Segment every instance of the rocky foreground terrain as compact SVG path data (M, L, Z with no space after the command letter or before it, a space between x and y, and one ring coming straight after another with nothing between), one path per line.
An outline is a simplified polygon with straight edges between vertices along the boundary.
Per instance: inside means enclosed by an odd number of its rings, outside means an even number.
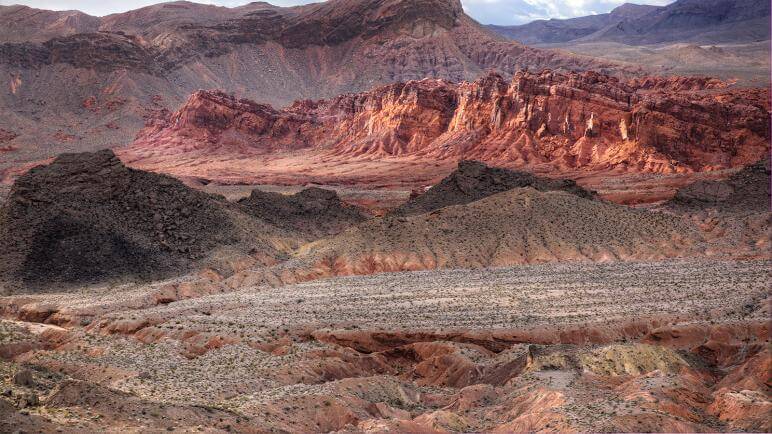
M406 203L382 217L369 216L330 191L315 188L288 195L259 191L231 200L192 189L176 179L125 167L111 151L65 155L20 177L0 209L0 230L4 235L0 281L0 431L52 432L115 431L299 432L642 431L673 432L770 431L770 356L769 352L770 214L761 199L769 194L769 165L762 160L721 181L703 182L681 190L672 201L647 210L610 203L573 183L467 162L425 193L415 192ZM133 264L140 259L151 269L139 274Z
M679 0L663 7L625 5L606 15L530 24L526 29L493 29L509 36L524 34L551 48L533 48L505 38L467 16L459 0L332 0L285 9L262 2L231 8L175 1L103 17L0 5L0 185L0 432L764 432L772 431L770 332L772 249L770 194L769 3L757 0Z
M5 298L0 301L6 321L0 323L4 397L0 399L3 430L194 430L254 432L324 432L611 431L713 432L717 431L770 431L768 311L769 262L673 262L661 263L549 265L470 271L439 271L324 280L274 289L256 287L212 296L177 279L154 284L99 287L73 294Z

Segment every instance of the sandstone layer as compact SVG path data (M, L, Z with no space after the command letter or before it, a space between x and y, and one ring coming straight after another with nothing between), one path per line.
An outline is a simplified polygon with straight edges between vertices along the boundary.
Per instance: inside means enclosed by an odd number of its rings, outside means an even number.
M769 150L768 90L728 88L721 81L691 78L651 78L625 81L592 72L572 74L545 71L540 73L518 72L511 82L494 73L471 83L455 84L440 80L413 81L381 87L365 93L344 95L328 100L298 102L283 110L232 97L220 92L197 91L177 112L150 124L130 147L120 151L121 158L134 167L171 173L176 176L190 175L230 182L336 182L335 167L338 182L397 182L429 170L431 179L444 176L443 170L461 159L473 159L505 167L522 168L547 174L604 172L611 175L645 173L673 174L736 167L755 162ZM388 177L380 178L372 166L382 163L385 167L423 163L423 169L386 172Z

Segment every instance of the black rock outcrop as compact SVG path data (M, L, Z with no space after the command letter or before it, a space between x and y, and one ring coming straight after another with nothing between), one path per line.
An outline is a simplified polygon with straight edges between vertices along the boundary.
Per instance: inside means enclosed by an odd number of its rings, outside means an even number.
M89 283L120 276L147 279L184 270L195 261L204 257L217 246L234 245L249 237L252 222L239 220L225 200L187 187L177 180L166 176L127 168L112 152L107 150L94 153L62 154L49 165L36 167L17 180L0 212L0 280L33 286L51 283Z
M477 161L460 161L458 169L423 194L413 198L392 212L392 215L403 216L420 214L453 205L461 205L473 202L495 194L516 188L531 187L539 191L562 190L583 198L592 199L596 196L594 192L588 191L580 187L573 180L542 178L529 173L491 167Z
M248 198L242 199L239 203L246 213L259 218L281 228L298 232L311 239L336 234L355 224L365 221L368 217L358 209L342 202L335 191L327 190L313 187L306 189L294 195L286 195L258 190L254 190Z

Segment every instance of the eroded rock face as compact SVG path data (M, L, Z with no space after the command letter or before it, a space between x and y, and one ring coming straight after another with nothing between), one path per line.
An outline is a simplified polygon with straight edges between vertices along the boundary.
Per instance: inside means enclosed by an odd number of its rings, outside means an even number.
M75 10L65 11L47 11L20 5L0 7L0 18L5 24L0 32L0 41L4 42L33 41L44 41L54 37L67 36L72 34L93 32L98 29L100 19Z
M399 276L375 276L368 284L358 279L340 279L273 290L257 287L211 296L202 293L180 302L146 304L130 299L151 297L157 288L135 288L119 300L109 298L103 291L1 298L0 313L5 319L35 321L25 314L44 301L61 314L89 314L88 322L53 325L61 317L38 318L42 323L0 321L0 369L6 393L0 394L0 429L48 432L79 422L81 430L98 431L110 427L137 430L212 430L304 432L580 432L768 432L770 355L767 292L763 280L768 263L691 262L580 267L569 271L563 266L489 270L464 278L462 272L414 274L409 280ZM740 314L750 298L755 309ZM66 411L67 420L49 416ZM567 292L581 293L581 303ZM32 381L14 381L20 374Z
M606 70L626 76L640 74L640 68L561 52L535 49L496 36L464 14L458 0L333 0L288 8L257 2L232 8L186 2L163 3L104 17L91 17L72 12L53 12L20 7L0 7L0 19L5 25L0 31L0 86L11 91L0 107L0 128L15 131L19 136L9 143L21 148L12 162L0 162L0 169L46 159L63 152L100 150L105 144L124 145L130 143L154 111L176 109L196 89L219 89L278 107L306 98L329 98L344 93L365 91L376 85L434 77L455 81L474 80L490 68L509 76L524 66L535 69ZM93 96L101 101L112 98L127 101L113 113L83 108L79 103Z
M136 37L115 33L91 33L75 34L51 39L41 44L31 43L0 44L0 64L5 64L17 68L33 68L37 69L48 65L59 64L68 64L83 69L96 70L103 73L125 68L139 72L154 74L160 74L161 69L154 60L157 52L142 45Z
M196 92L178 112L147 127L122 157L139 167L150 157L157 168L165 158L176 162L180 156L203 159L213 155L253 155L302 149L322 151L330 158L340 159L396 157L433 160L475 159L504 166L538 168L559 172L572 169L663 173L686 172L735 167L756 161L768 150L767 90L726 89L723 83L708 79L650 78L626 82L593 72L568 74L545 71L541 73L518 72L510 83L494 73L472 83L453 84L442 80L411 81L321 101L300 101L283 111L237 99L218 92Z
M459 0L334 0L293 8L284 8L258 2L237 8L227 9L194 4L156 5L102 18L17 7L0 9L0 16L22 31L0 33L0 62L15 59L9 54L24 47L29 51L49 52L64 41L85 41L89 51L96 57L114 54L118 48L100 43L105 37L128 37L127 51L146 50L154 55L146 60L152 68L168 71L184 67L203 58L233 54L248 45L276 44L287 50L315 48L334 48L346 44L357 51L356 56L370 57L384 67L379 61L395 59L401 54L408 54L411 58L401 66L392 65L393 70L408 73L413 69L420 70L429 65L426 57L446 51L446 47L430 47L425 40L449 42L461 49L466 58L444 58L433 66L440 76L464 74L464 60L478 62L480 69L496 65L511 73L517 63L535 66L587 66L610 67L612 63L595 61L561 53L530 49L518 43L503 41L489 33L465 14ZM87 57L75 58L55 56L49 60L54 63L68 63L78 67L90 66L90 61ZM120 61L106 68L116 70L128 66ZM388 55L386 59L376 60L375 53ZM470 54L499 54L498 58ZM40 66L47 62L32 62L30 66ZM616 65L622 70L627 70L625 65ZM392 41L384 46L379 42Z

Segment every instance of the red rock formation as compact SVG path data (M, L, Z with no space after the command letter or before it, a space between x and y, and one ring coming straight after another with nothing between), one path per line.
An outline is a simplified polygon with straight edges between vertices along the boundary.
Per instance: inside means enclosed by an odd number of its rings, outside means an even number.
M649 78L626 82L594 72L563 74L547 70L540 73L518 72L510 84L494 72L472 83L454 84L446 81L429 79L389 85L359 94L346 94L329 100L299 101L283 111L216 92L198 91L177 113L149 125L121 156L135 166L163 170L165 164L177 166L180 157L205 160L212 158L250 158L263 154L278 155L297 150L320 152L327 158L342 161L399 157L429 161L480 160L503 166L540 168L556 172L570 169L668 173L698 171L733 167L755 162L768 150L769 131L767 89L731 89L713 79Z

